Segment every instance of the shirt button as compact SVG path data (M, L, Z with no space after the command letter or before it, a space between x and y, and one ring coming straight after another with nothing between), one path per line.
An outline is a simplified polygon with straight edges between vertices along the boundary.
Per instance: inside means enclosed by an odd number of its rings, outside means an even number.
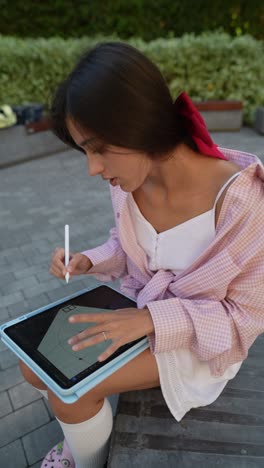
M118 211L117 213L117 218L121 217L120 216L120 213Z

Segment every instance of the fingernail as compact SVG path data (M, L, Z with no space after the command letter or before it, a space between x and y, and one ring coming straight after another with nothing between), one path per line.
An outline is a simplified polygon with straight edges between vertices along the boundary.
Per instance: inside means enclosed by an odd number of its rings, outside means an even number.
M76 345L75 345L71 348L75 351L79 350L78 349L78 346Z
M68 319L70 323L71 322L74 322L74 317L73 316Z
M68 342L68 344L70 344L74 343L74 340L73 339L69 339Z

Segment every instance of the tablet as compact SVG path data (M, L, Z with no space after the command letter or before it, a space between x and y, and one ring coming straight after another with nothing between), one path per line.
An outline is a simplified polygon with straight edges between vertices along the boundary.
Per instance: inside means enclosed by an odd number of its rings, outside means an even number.
M89 290L83 290L62 300L18 318L1 326L1 338L26 364L60 396L73 396L76 390L80 390L84 386L83 390L88 387L101 381L136 355L148 347L148 341L146 337L140 338L119 348L115 353L103 362L96 361L99 355L110 346L112 340L108 340L80 351L73 351L67 340L89 326L95 326L95 323L82 323L72 324L67 321L71 315L82 313L92 313L109 312L113 310L137 306L135 302L109 286L102 285Z

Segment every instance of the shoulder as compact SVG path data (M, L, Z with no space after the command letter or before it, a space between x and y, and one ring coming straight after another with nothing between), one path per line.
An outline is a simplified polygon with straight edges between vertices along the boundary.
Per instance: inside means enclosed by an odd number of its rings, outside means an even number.
M224 222L230 220L229 214L232 210L232 220L234 223L239 220L245 222L248 218L257 220L261 223L264 222L264 212L263 208L264 196L264 167L260 161L250 165L244 169L241 170L239 174L226 188L220 198L216 208L218 215L218 219Z
M227 192L232 184L236 181L240 174L241 168L241 167L234 163L230 162L228 165L226 172L224 173L220 179L218 194L220 194L220 196L217 195L217 201L215 211L215 219L216 223L217 223L221 210L224 200L226 196ZM238 175L235 177L236 173ZM222 191L223 187L225 187L224 190L223 189Z

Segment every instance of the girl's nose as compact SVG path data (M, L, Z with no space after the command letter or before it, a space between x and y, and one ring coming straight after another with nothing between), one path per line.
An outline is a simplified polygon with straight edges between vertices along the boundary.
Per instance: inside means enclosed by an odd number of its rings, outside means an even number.
M90 176L95 176L100 174L103 173L104 169L104 166L99 156L89 156L88 163L88 171Z

